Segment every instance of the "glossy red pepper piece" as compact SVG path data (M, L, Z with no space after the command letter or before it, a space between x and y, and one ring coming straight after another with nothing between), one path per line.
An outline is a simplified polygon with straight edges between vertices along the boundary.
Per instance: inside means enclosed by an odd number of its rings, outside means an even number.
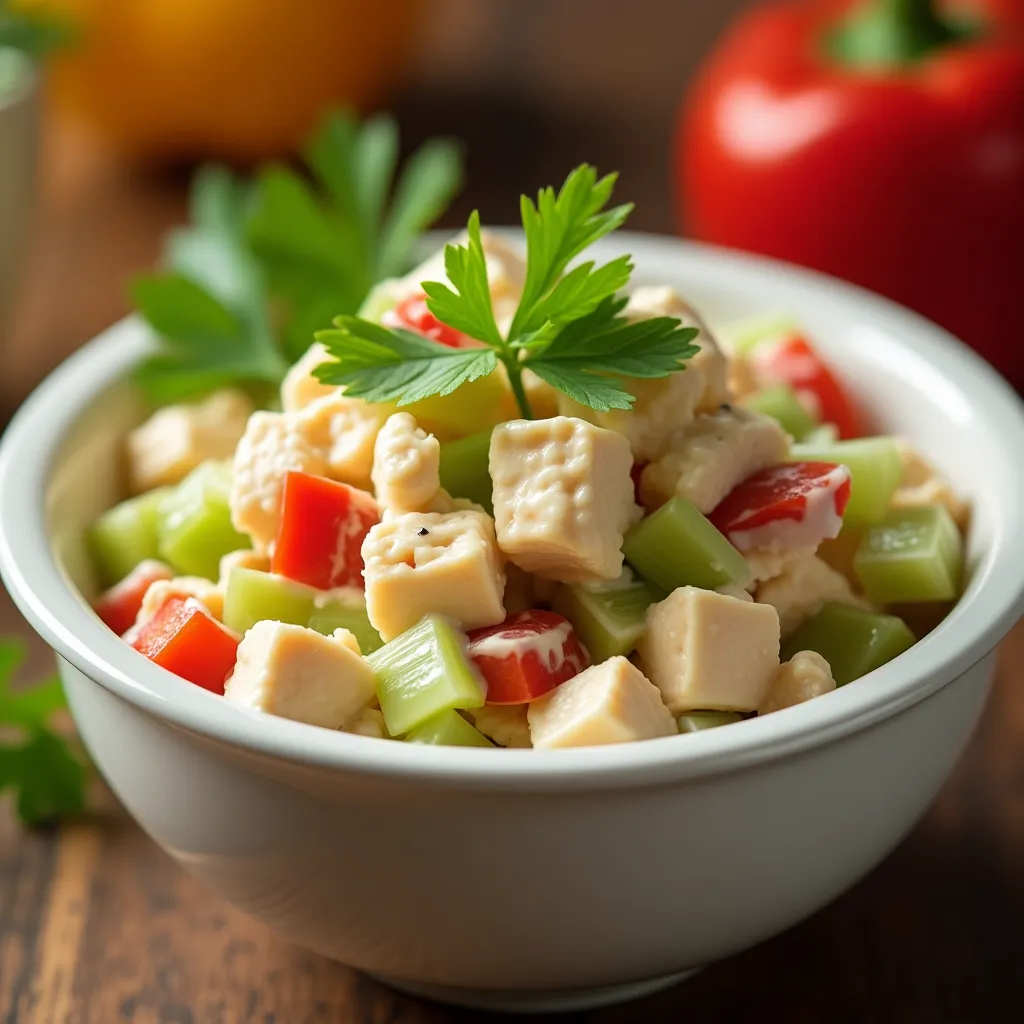
M1024 384L1024 346L1019 345L1019 286L1024 274L1024 5L1018 0L802 0L752 5L731 27L699 71L681 112L676 152L681 230L690 237L782 258L844 278L895 299L939 323L970 344L1020 386ZM867 17L888 28L889 49L861 33L859 54L850 54L851 34ZM955 39L953 12L978 23L976 34Z
M569 621L556 613L542 610L530 610L508 618L503 624L470 631L468 654L487 682L487 704L522 704L538 698L587 667L589 660Z
M806 339L799 334L793 333L763 343L755 347L749 357L759 384L788 384L796 393L816 414L820 422L835 424L841 439L863 436L863 426L860 414L852 399Z
M708 517L712 524L740 550L769 549L784 550L813 549L823 540L838 536L851 491L851 477L847 467L826 462L793 462L769 468L751 475L734 488Z
M381 318L383 325L395 327L404 327L453 348L479 347L481 343L437 319L428 307L425 294L415 294L401 301L393 309L386 312Z
M322 590L345 586L363 586L361 545L370 529L380 518L376 502L368 493L348 485L317 476L294 471L287 474L283 494L279 527L271 562L272 571L288 578Z
M173 572L167 565L156 560L143 560L126 577L103 593L92 606L100 618L115 633L122 636L132 627L141 608L145 594L152 583L173 578Z
M195 684L218 694L223 694L227 677L234 668L240 637L216 620L200 602L193 598L170 597L140 629L132 644L133 648L160 666Z

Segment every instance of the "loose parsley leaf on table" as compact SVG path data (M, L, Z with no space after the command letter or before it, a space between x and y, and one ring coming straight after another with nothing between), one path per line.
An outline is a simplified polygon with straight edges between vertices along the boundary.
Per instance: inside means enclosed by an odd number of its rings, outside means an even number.
M20 818L28 825L40 824L80 812L85 808L86 768L67 742L49 727L53 715L66 706L60 680L55 677L33 687L17 692L10 691L11 678L24 658L23 646L14 640L0 640L0 793L11 787L16 793L16 807Z
M280 164L263 167L252 184L235 178L224 168L208 167L196 174L191 195L191 226L171 233L165 250L166 271L137 278L131 289L136 308L161 339L161 351L142 366L138 379L151 398L159 403L194 397L230 383L278 384L289 366L311 343L314 331L339 313L355 313L376 281L406 271L420 233L442 214L462 184L462 166L458 147L444 139L428 140L406 160L392 190L398 163L398 134L394 120L381 114L359 125L350 115L331 114L303 147L313 183Z
M628 283L634 266L627 255L600 266L589 260L568 269L571 262L595 242L621 226L633 207L627 204L607 209L617 176L598 178L595 169L585 164L571 172L558 194L551 188L541 189L536 202L523 195L520 210L527 243L526 271L523 292L506 335L497 326L490 295L478 212L470 216L465 244L449 244L444 251L447 282L422 282L429 310L439 320L479 342L482 347L456 350L423 338L413 357L409 332L379 326L349 315L336 318L334 329L316 332L332 359L313 371L325 383L344 385L349 396L407 405L435 394L445 394L503 364L523 416L533 415L521 377L526 369L577 402L599 411L631 408L634 399L623 378L661 378L684 369L684 361L698 351L692 342L698 331L666 316L632 322L622 314L626 301L614 297Z

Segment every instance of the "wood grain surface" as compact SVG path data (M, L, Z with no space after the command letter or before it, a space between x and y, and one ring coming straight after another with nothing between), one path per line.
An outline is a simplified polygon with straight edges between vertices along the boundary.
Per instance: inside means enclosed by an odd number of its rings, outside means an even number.
M674 990L635 1004L582 1015L578 1020L606 1024L629 1021L980 1022L1020 1020L1024 987L1024 627L1019 625L1004 646L994 693L976 737L934 808L893 855L854 890L804 924L748 953L712 967ZM446 1009L397 995L350 970L288 945L229 907L184 873L115 807L56 831L25 834L0 810L0 1023L9 1024L346 1024L482 1021L484 1014ZM123 168L65 127L47 133L43 197L21 304L12 330L4 339L0 403L9 410L49 367L123 312L124 279L157 256L160 233L183 214L184 175L149 176ZM541 183L581 155L624 167L629 193L647 205L642 227L667 229L663 152L640 148L629 161L624 137L592 132L577 122L543 128L549 144L524 156L528 179ZM480 106L458 109L446 127L477 141L470 201L508 220L507 202L522 183L508 172L507 155L486 145L495 124L482 119ZM509 146L544 123L534 112L511 108L501 114ZM27 630L0 591L0 633ZM30 672L48 671L48 652L36 641ZM416 126L419 108L410 102L405 120Z

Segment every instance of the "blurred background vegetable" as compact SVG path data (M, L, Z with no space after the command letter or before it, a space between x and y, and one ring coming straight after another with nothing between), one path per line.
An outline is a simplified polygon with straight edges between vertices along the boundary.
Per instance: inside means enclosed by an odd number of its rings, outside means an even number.
M784 258L839 276L892 297L942 324L976 348L1019 386L1024 385L1024 348L1019 343L1019 289L1024 273L1024 8L1021 0L790 0L754 7L738 19L704 63L682 111L675 154L682 230L700 239Z
M422 19L422 0L140 0L16 0L21 10L62 14L80 27L82 45L64 54L53 69L53 99L60 107L76 114L121 150L143 157L217 157L245 162L294 150L330 104L344 102L358 109L372 108L385 101L406 70Z

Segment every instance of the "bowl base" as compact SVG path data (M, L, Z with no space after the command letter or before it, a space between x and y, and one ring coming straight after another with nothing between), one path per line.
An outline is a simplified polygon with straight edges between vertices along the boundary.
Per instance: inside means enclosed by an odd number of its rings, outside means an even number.
M493 1012L536 1014L589 1010L633 1000L656 993L687 979L699 971L699 967L651 979L599 988L545 991L460 988L411 982L374 974L369 975L382 984L404 994L436 1002Z

